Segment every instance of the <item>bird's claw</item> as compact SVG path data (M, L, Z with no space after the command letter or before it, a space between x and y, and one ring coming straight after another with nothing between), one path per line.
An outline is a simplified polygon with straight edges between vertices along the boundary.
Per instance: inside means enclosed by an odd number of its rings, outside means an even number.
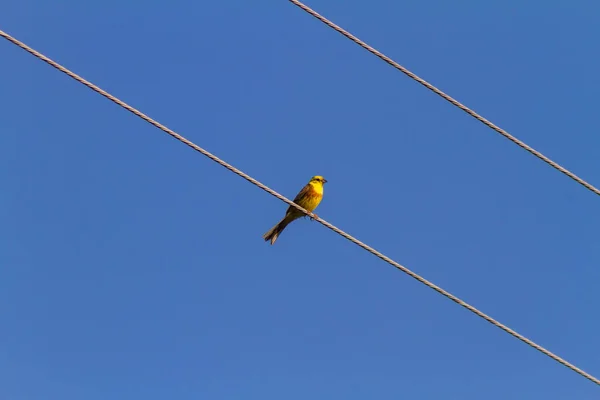
M317 214L313 213L310 213L309 216L310 220L313 221L318 218Z

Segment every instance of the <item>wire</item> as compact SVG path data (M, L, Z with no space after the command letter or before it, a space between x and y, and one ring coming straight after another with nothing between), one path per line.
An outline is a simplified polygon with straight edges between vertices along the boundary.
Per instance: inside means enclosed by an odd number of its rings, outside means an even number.
M596 194L600 196L600 190L544 155L491 122L442 91L410 71L393 60L366 43L297 0L288 0L292 3L336 31L392 66L438 95L511 141L577 182Z
M224 167L282 201L310 216L323 225L408 275L487 321L563 365L599 385L600 380L572 364L484 313L450 293L367 245L333 225L299 206L280 194L243 172L224 161L158 122L76 74L6 33L0 30L0 36L45 62L127 110L209 158Z

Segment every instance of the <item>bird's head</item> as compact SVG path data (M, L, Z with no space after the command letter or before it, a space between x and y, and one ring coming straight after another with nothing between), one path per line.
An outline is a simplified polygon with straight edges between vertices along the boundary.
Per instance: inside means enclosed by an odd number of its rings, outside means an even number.
M322 185L326 183L327 181L324 177L320 176L315 176L311 178L310 183Z

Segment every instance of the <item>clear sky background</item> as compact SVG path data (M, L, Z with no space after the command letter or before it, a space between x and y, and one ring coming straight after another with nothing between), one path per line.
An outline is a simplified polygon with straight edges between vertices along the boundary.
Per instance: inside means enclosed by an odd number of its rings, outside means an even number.
M305 219L291 225L272 248L260 236L284 215L286 205L5 41L0 42L0 397L7 400L252 399L598 399L600 388L410 278L317 223ZM317 214L594 375L600 376L599 198L285 1L77 1L3 0L0 27L290 198L316 173L330 180ZM592 1L311 1L307 4L590 182L600 185L598 120L600 3Z

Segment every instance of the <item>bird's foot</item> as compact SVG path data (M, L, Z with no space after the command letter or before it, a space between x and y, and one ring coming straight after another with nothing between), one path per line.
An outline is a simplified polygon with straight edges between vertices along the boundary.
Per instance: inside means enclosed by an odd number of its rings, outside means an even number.
M316 215L318 214L312 213L311 212L309 216L311 221L316 220L314 219L320 218Z

